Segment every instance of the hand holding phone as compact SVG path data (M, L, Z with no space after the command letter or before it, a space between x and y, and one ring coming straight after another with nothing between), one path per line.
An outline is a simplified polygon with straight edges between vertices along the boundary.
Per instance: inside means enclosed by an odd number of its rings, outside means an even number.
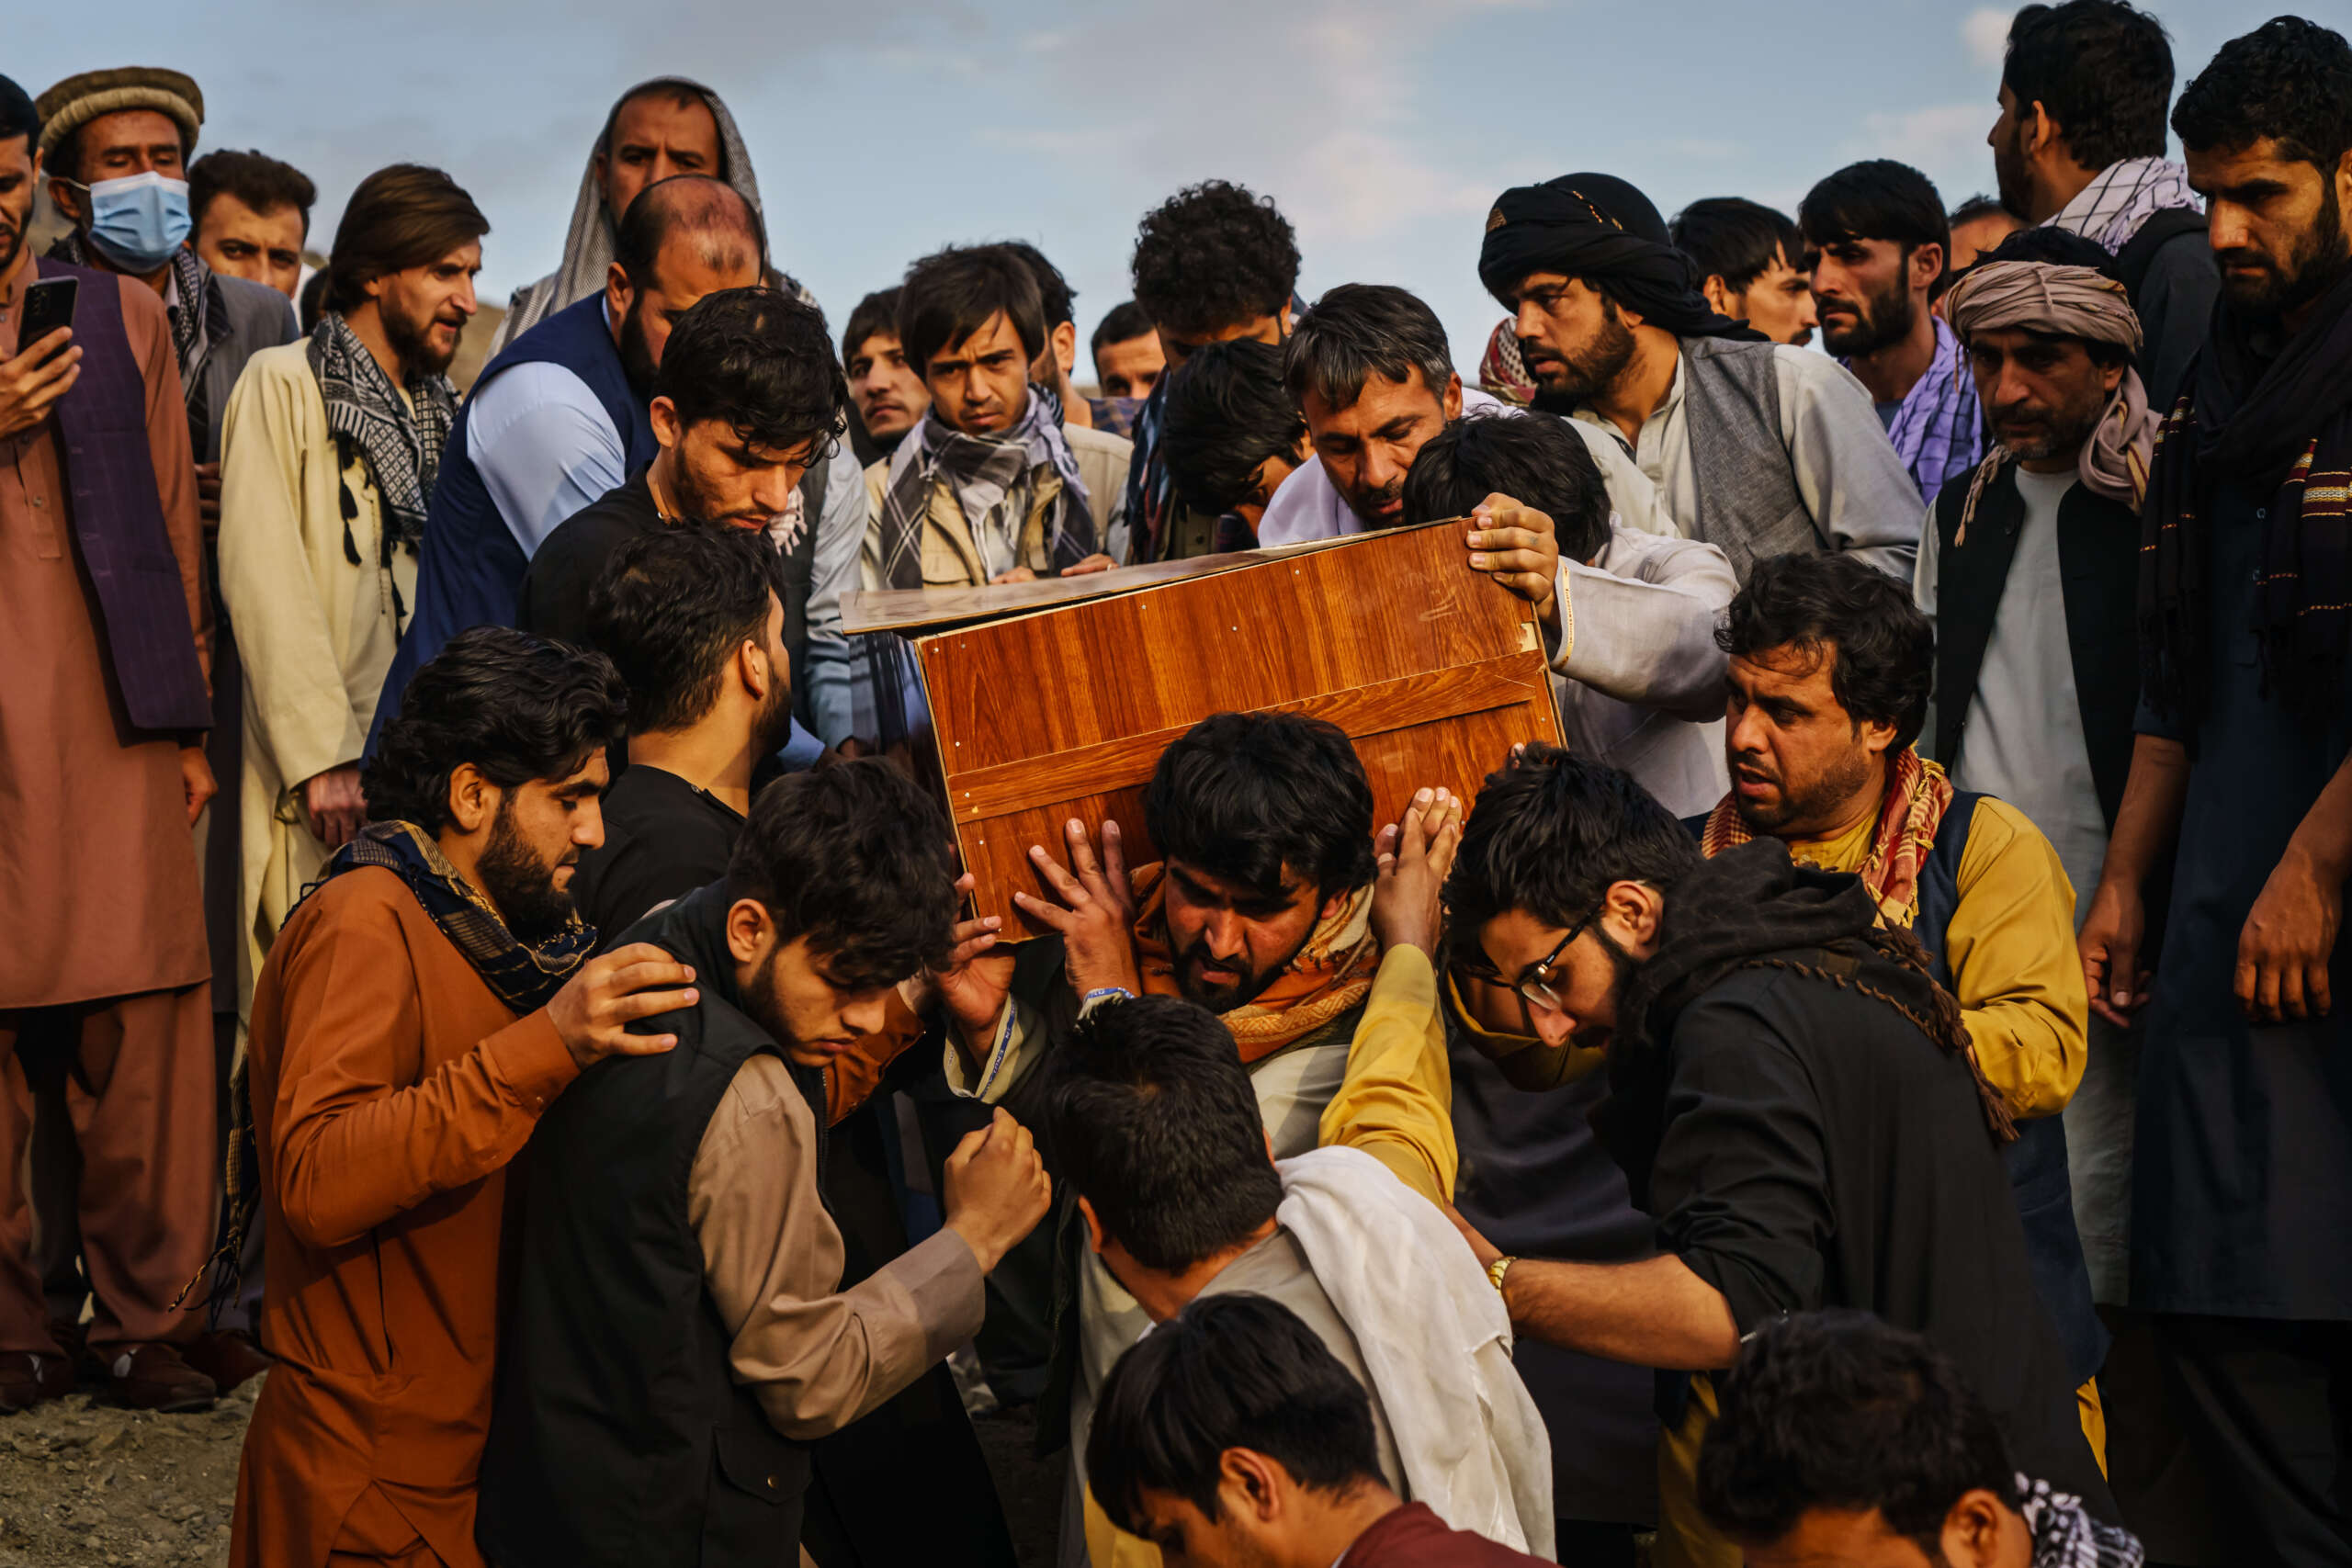
M67 277L39 280L26 288L19 319L17 353L0 363L0 438L10 437L37 426L77 379L81 349L71 344L71 325L79 279Z

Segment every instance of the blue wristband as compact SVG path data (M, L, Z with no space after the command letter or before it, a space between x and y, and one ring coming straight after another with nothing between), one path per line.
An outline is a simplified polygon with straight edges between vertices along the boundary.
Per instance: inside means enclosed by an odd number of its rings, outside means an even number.
M1133 999L1133 993L1121 987L1105 987L1089 990L1081 998L1081 1011L1091 1008L1099 1001L1114 998L1121 999Z

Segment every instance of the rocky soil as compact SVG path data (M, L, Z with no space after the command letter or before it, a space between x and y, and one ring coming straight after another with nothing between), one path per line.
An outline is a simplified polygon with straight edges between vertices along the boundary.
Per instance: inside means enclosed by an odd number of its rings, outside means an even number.
M155 1415L120 1410L81 1393L0 1420L0 1568L176 1568L225 1562L241 1439L262 1381L254 1378L205 1414Z

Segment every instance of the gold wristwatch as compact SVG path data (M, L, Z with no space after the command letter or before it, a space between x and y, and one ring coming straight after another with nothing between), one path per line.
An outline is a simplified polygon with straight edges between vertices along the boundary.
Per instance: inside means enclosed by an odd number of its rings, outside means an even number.
M1487 1268L1487 1278L1498 1294L1503 1292L1507 1273L1517 1259L1515 1256L1505 1255L1498 1258Z

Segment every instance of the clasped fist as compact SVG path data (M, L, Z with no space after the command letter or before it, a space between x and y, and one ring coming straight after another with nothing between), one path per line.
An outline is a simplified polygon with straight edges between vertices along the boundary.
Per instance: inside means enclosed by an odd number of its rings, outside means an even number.
M1052 1188L1030 1132L1000 1107L989 1126L967 1134L944 1164L944 1204L946 1226L958 1234L972 1249L984 1273L992 1270L1009 1249L1026 1236L1048 1211Z
M587 962L548 1002L545 1010L582 1070L615 1055L645 1055L665 1053L677 1044L675 1034L631 1034L626 1026L636 1021L693 1007L699 999L693 969L676 961L667 951L650 943L634 943Z

